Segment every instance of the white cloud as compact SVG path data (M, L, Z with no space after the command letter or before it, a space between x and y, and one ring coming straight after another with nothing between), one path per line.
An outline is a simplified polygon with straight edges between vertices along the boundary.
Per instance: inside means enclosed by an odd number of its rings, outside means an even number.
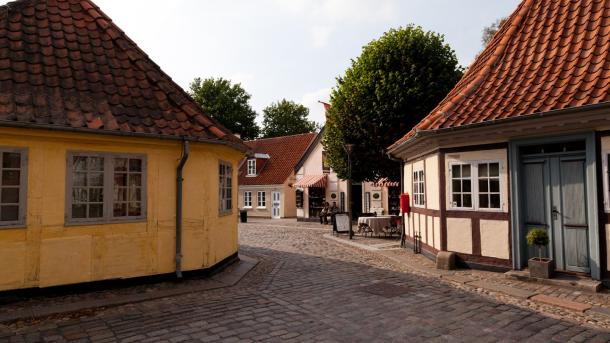
M325 123L325 113L324 106L318 101L328 102L330 98L331 88L327 87L306 94L301 97L300 103L306 107L310 109L309 119L319 123Z
M310 30L312 40L314 48L323 48L327 46L328 42L333 30L333 27L327 26L313 26Z

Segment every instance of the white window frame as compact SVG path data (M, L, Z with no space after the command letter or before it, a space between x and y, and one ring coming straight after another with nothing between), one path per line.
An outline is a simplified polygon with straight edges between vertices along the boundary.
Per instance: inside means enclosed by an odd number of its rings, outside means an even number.
M426 178L425 173L423 168L414 168L412 174L412 182L413 202L413 206L422 208L426 206L426 184L425 182ZM420 188L417 186L421 186L423 192L420 192L416 189ZM416 182L416 175L418 176ZM421 201L417 201L418 198Z
M256 159L248 159L247 162L247 176L256 176Z
M610 180L608 179L610 176L610 170L608 167L608 155L610 155L610 149L602 151L603 174L602 178L604 179L602 183L604 188L604 210L606 213L610 213Z
M219 192L218 204L219 208L219 215L223 216L232 214L233 210L233 165L229 162L220 160L218 164L219 178L218 188ZM220 171L223 170L223 173Z
M501 161L495 160L489 161L477 161L475 166L476 176L476 185L474 189L476 189L476 207L478 211L484 211L497 212L501 211L503 207L502 198L502 165ZM499 198L499 208L481 207L480 202L480 198L481 192L479 188L479 164L488 164L498 163L498 177L484 177L484 179L488 180L497 178L498 182L498 192L492 192L488 187L488 191L484 193L490 195L498 193Z
M266 208L266 192L264 191L258 191L257 194L257 208L262 209ZM262 202L262 206L261 204Z
M78 225L89 224L93 225L114 223L119 222L129 222L146 220L147 214L147 155L137 154L102 152L74 151L68 151L66 160L65 212L65 225ZM104 158L103 177L103 184L102 188L104 192L102 206L102 217L88 218L73 218L72 213L73 187L73 166L74 158L79 156L86 157L97 157ZM115 178L114 161L115 158L136 159L141 160L141 171L133 174L140 174L141 178L140 193L141 199L139 200L141 208L139 216L126 216L114 217L114 206L115 202L114 197ZM117 174L132 174L129 170ZM130 186L124 186L128 189Z
M250 191L244 191L244 208L252 208L252 192Z
M22 148L0 147L0 186L4 169L14 170L14 168L4 168L3 163L3 153L16 153L20 154L19 181L19 186L10 186L10 188L18 188L19 201L16 203L6 203L10 206L18 205L18 213L17 220L0 221L0 229L18 228L25 227L27 210L26 208L27 204L28 169L28 151L26 148ZM0 200L1 202L1 195Z
M504 170L504 161L491 159L489 160L477 160L455 161L451 161L448 166L447 181L449 185L449 193L447 197L448 203L448 209L454 210L465 211L492 212L504 212L504 180L502 173ZM498 163L499 167L499 184L500 208L481 208L479 205L479 183L478 170L479 164L483 164L485 163L489 164L492 163ZM453 207L453 181L452 170L454 165L470 165L471 171L470 177L471 185L472 207Z

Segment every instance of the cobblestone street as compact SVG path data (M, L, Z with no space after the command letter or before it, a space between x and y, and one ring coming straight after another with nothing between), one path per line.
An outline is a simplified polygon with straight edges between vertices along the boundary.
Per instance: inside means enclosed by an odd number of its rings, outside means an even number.
M44 319L38 322L14 324L0 328L0 342L74 341L91 342L150 342L211 341L240 342L263 341L302 342L445 341L460 342L529 341L536 342L559 341L574 341L607 342L610 338L608 332L545 316L531 310L499 302L484 296L451 287L433 278L406 272L398 265L373 253L343 245L324 238L322 230L295 226L269 225L263 221L240 225L241 253L259 259L260 263L237 286L199 293L195 293L95 311L85 314Z

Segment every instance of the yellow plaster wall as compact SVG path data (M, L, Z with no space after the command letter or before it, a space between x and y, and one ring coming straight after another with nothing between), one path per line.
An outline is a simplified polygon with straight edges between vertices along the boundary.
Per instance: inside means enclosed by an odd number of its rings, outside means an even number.
M498 220L481 220L480 223L481 251L481 256L486 256L505 259L509 259L509 245L508 236L509 228L508 221Z
M173 272L175 249L175 190L176 168L181 151L181 143L177 141L57 132L37 130L0 128L0 147L25 147L28 153L27 202L27 218L25 227L0 229L0 290L58 285L115 278L123 278ZM237 167L244 154L225 146L191 142L191 153L184 170L183 225L183 270L190 270L211 267L237 251ZM109 152L143 154L147 156L147 219L126 223L80 225L64 225L66 187L66 156L68 151ZM218 209L218 164L220 160L233 164L233 211L227 215L220 215Z

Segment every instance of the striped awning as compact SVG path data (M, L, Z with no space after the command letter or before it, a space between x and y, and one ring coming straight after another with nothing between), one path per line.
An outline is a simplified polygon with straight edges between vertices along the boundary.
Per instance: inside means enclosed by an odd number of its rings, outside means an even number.
M324 175L306 175L304 176L293 185L293 187L300 188L325 188L327 183L327 175L323 174Z
M376 187L396 187L400 186L399 182L392 181L387 178L382 178L373 183L373 186Z

